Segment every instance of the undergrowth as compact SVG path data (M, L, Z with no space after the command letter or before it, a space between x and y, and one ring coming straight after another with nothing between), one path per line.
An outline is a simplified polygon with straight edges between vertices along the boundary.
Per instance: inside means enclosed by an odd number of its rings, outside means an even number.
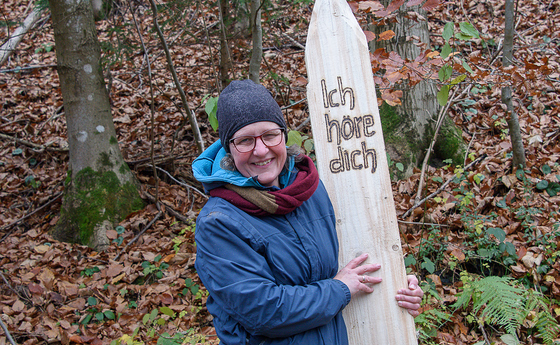
M560 314L559 302L550 292L546 284L539 284L539 279L548 282L560 255L559 244L560 235L558 213L533 206L532 201L538 193L546 192L544 183L537 187L540 182L529 178L530 172L519 169L515 174L517 186L515 197L508 195L494 199L495 206L501 209L501 217L516 220L516 235L524 241L525 251L518 252L510 237L512 229L509 223L500 225L500 217L496 212L480 207L477 195L485 176L481 174L469 174L456 166L453 193L455 206L451 212L457 212L461 227L453 230L462 241L457 249L464 256L459 259L451 253L447 237L452 234L451 230L432 225L423 230L420 245L405 258L405 264L426 276L422 286L425 292L423 304L424 311L415 319L421 344L436 344L438 334L451 320L459 318L474 331L482 335L484 340L475 345L490 344L490 340L498 338L507 345L521 344L531 338L531 343L537 342L544 345L560 344L560 326L557 319ZM460 288L452 301L444 301L440 295L442 291L434 281L435 277ZM537 225L537 219L545 217L554 221L550 228ZM527 260L521 260L529 249L540 255L529 255ZM520 267L528 267L525 275Z

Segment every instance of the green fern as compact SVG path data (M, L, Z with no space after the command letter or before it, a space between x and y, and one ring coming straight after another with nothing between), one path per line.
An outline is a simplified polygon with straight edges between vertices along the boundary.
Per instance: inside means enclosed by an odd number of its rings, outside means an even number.
M511 278L505 277L490 276L483 279L470 281L464 288L459 298L453 307L461 307L466 308L472 299L473 304L472 308L475 315L478 315L482 308L483 310L479 317L479 322L491 324L503 327L508 333L516 337L516 331L524 317L524 299L523 297L525 290L511 285Z
M556 336L560 331L560 327L549 310L546 298L533 290L529 290L522 286L517 286L512 278L492 276L481 279L475 279L466 272L462 272L463 290L458 296L458 300L451 307L467 309L472 300L472 312L481 324L489 324L501 327L517 340L517 332L527 318L531 315L538 335L548 345L553 344Z
M555 341L556 336L560 333L560 326L556 321L556 320L549 310L549 307L546 298L541 294L530 289L527 295L527 305L526 309L536 311L536 321L534 326L537 330L537 335L542 338L545 344L556 344L560 343Z
M436 337L438 329L445 323L451 321L451 315L446 310L445 305L440 306L441 309L431 309L423 311L420 315L415 318L415 322L417 329L419 338L423 344L435 344L431 339Z

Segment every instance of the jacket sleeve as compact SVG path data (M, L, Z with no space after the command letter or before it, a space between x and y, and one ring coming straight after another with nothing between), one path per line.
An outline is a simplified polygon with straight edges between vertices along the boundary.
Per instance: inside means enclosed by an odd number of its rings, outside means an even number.
M196 236L197 250L196 268L200 278L216 303L220 305L226 313L243 326L249 333L273 338L291 336L326 324L350 302L351 295L347 286L339 280L327 279L300 286L282 285L276 284L273 275L265 257L258 250L263 245L258 238L251 236L251 232L239 221L222 212L212 211L197 220Z

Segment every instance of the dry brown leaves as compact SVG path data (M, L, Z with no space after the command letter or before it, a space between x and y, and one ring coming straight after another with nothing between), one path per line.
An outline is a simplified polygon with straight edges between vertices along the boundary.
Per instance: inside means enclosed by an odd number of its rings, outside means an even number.
M182 232L187 226L167 212L115 261L124 246L155 217L158 211L152 204L122 222L125 233L110 232L109 236L115 241L106 253L96 253L82 246L55 242L47 235L58 219L60 199L49 202L62 191L68 161L66 131L56 68L52 23L46 16L40 26L26 36L4 69L23 69L0 74L1 109L0 118L0 199L0 258L3 280L0 289L2 320L19 343L32 344L43 342L82 343L107 343L140 328L136 341L155 342L143 320L145 315L162 306L184 314L157 327L156 334L192 331L210 343L217 343L203 299L183 290L189 284L200 284L193 266L195 250L191 231ZM501 85L507 80L513 87L527 152L528 179L534 183L542 179L555 181L559 173L560 145L558 42L559 2L520 2L514 68L503 69L498 58L503 30L503 3L494 0L487 2L426 2L424 6L435 7L428 16L433 42L441 44L441 31L446 21L468 21L477 27L485 41L497 43L483 48L480 41L459 47L474 71L477 91L451 109L450 115L460 127L474 157L488 156L468 173L467 181L474 194L471 212L482 215L494 214L491 226L503 228L517 252L517 262L511 269L513 276L526 279L532 284L548 287L547 296L557 299L552 308L559 308L560 268L557 263L544 273L535 269L552 256L548 249L528 240L516 210L531 208L540 210L530 222L535 236L551 233L558 218L560 199L526 185L514 174L508 154L511 150L500 95ZM141 43L134 28L125 39L135 47L130 52L118 49L120 40L111 29L115 24L127 23L134 27L131 12L123 5L109 22L98 22L100 41L113 44L106 58L113 61L110 89L116 128L122 153L141 181L143 192L156 193L150 162L150 133L151 123L149 77ZM218 96L216 81L219 41L217 8L173 8L170 13L182 13L182 23L176 31L165 31L179 77L208 144L217 139L207 121L201 100L206 95ZM134 8L150 58L155 96L155 158L158 166L183 183L200 188L192 178L190 164L196 155L195 145L158 41L151 31L151 16L144 6ZM287 6L275 3L276 11L264 14L266 35L262 80L284 107L304 99L306 74L301 46L305 41L311 6ZM441 224L441 250L444 254L436 273L429 276L443 300L426 305L426 309L453 302L460 286L448 263L455 262L464 269L473 269L468 261L466 225L457 208L460 185L453 183L413 213L401 226L406 252L415 255L422 240L430 236L422 222ZM435 53L427 49L414 61L403 61L398 55L379 50L371 54L376 81L386 101L398 104L402 94L390 88L406 78L412 85L436 70L442 62ZM192 218L202 206L205 198L161 172L158 198L178 213ZM437 341L442 344L471 344L482 339L479 330L458 313L438 331ZM230 43L234 79L246 76L251 42L240 31ZM397 214L402 214L413 205L420 172L393 185ZM437 190L442 182L454 176L454 168L429 168L425 195ZM24 19L29 1L4 1L2 19L13 22ZM290 127L297 128L308 116L304 101L284 110ZM143 263L168 264L160 280L145 275ZM93 307L98 312L113 311L119 318L85 322ZM377 1L363 1L353 6L355 10L377 12L385 10ZM9 30L1 28L0 41L6 40ZM544 164L553 168L549 175L542 174ZM88 298L94 297L98 304L89 306ZM508 208L496 206L503 199ZM427 271L416 272L425 280ZM299 130L308 133L308 125Z

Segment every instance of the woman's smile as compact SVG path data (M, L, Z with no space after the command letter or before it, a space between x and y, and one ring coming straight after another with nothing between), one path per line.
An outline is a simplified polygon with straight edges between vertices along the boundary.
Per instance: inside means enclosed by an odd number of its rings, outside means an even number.
M272 161L272 159L268 159L268 160L261 162L255 162L254 164L258 166L264 166L268 164Z

